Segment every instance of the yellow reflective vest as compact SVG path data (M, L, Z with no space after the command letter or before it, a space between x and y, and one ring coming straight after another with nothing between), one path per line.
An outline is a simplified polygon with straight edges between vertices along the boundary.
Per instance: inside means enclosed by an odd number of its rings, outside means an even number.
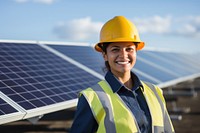
M104 80L102 80L96 85L83 91L79 94L83 94L87 101L98 124L98 126L97 133L140 133L140 130L136 120L132 113L127 106L122 100L118 94L113 92L111 88L108 83ZM159 88L149 83L143 82L142 81L143 87L143 93L150 111L151 116L152 120L152 133L173 133L174 129L167 111L164 98L162 94L162 90Z

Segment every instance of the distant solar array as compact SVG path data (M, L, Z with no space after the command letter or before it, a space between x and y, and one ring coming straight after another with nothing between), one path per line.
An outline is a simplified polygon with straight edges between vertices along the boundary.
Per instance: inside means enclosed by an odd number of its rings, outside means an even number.
M28 119L75 106L77 101L78 92L93 85L103 78L105 73L103 70L104 66L104 62L101 54L94 51L92 47L88 44L70 43L22 41L7 41L1 40L0 43L0 124L24 119ZM170 85L180 81L198 77L200 74L200 60L193 55L179 53L144 50L142 51L138 51L138 55L137 62L133 70L140 78L142 80L148 81L160 86L161 87Z

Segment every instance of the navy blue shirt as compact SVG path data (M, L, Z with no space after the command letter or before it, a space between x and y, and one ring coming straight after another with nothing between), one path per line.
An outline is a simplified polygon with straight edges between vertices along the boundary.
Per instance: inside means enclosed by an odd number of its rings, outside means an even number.
M131 73L131 77L133 82L133 86L132 90L129 89L125 86L109 71L108 71L105 77L105 79L109 84L112 88L113 92L118 94L131 111L136 119L141 132L144 133L151 133L151 118L149 110L145 99L142 92L143 91L143 87L140 81L137 76L133 73ZM79 98L77 109L71 129L70 133L93 133L97 131L98 125L95 119L87 101L83 95Z

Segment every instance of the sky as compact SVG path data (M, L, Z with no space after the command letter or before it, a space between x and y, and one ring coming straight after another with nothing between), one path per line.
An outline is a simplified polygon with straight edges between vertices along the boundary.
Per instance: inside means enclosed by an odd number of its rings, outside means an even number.
M168 50L196 54L200 54L200 7L199 9L200 1L198 0L152 0L154 1L146 0L74 0L0 0L0 40L25 40L71 42L85 42L93 45L99 42L99 36L100 30L104 23L116 16L120 15L124 16L135 24L139 32L141 40L145 42L145 49L151 48L164 50Z

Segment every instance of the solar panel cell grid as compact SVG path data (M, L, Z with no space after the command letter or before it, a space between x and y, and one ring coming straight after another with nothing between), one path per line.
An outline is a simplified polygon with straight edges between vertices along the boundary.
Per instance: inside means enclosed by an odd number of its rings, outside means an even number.
M95 52L93 48L88 46L76 46L60 45L47 45L50 47L57 50L58 51L67 56L79 62L84 65L101 74L101 75L105 75L105 73L103 71L104 66L104 62L100 53Z
M47 105L61 102L72 99L77 98L77 93L81 90L86 88L98 82L99 79L90 74L83 70L60 58L39 46L34 44L7 44L5 43L0 45L0 55L4 60L0 62L0 66L1 75L0 73L1 80L1 84L0 91L1 91L24 108L25 110L33 109L38 107L47 106Z

